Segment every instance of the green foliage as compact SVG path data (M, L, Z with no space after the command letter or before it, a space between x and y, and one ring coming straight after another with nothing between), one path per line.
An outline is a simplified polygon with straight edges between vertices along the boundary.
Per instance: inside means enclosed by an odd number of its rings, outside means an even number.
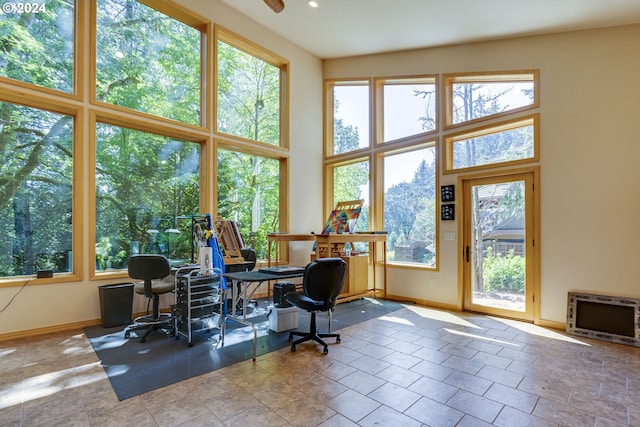
M74 53L73 49L74 31L74 9L73 2L62 0L46 0L46 12L17 14L4 14L0 20L0 46L2 53L0 60L0 75L14 79L48 88L70 93L73 88L73 67Z
M123 250L129 255L133 241L143 252L160 253L175 259L190 258L190 221L180 221L178 217L199 214L199 145L146 133L104 124L98 124L96 130L96 242L102 242L106 237L113 248L111 255L116 254ZM166 232L177 228L181 233Z
M525 257L515 255L512 249L505 255L499 253L495 255L492 247L488 247L482 260L483 264L483 282L485 291L508 292L522 294L525 290Z
M266 259L266 244L267 234L279 230L279 202L280 198L279 173L279 164L277 160L226 150L218 149L218 214L225 219L237 221L246 246L256 250L259 259Z
M435 190L435 162L428 162L424 159L415 170L413 178L409 181L401 182L390 187L385 193L385 209L384 213L385 223L385 230L389 231L388 241L389 259L422 263L434 265L436 218L435 211L436 207Z
M196 125L200 124L201 50L201 32L141 3L130 0L98 0L97 35L97 98L108 103Z
M280 145L280 69L252 55L246 53L220 40L218 44L218 92L217 127L219 131L254 141L264 142L273 145Z
M0 276L8 276L33 274L35 270L51 263L55 271L67 271L68 266L60 261L60 253L64 258L72 248L71 222L72 202L72 146L73 122L71 117L13 104L0 102L0 160L0 231L4 237L0 242Z

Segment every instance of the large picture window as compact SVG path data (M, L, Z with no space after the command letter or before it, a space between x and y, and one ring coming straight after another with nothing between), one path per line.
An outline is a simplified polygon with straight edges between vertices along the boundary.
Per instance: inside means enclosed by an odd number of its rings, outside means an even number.
M218 149L218 214L225 219L237 221L246 246L256 250L258 259L263 260L267 258L267 234L280 230L280 160L223 149Z
M0 44L1 48L0 63L0 76L9 78L51 89L73 94L74 86L75 7L73 1L49 0L38 2L21 2L24 7L20 8L24 13L19 13L17 2L3 1L4 8L0 13Z
M327 201L335 204L341 201L364 199L364 206L355 227L356 232L368 231L387 232L386 260L400 266L437 269L437 201L435 197L438 166L436 152L435 134L439 128L438 75L383 77L373 79L375 102L370 102L370 80L325 80L325 150ZM367 250L366 245L359 248L357 243L355 250ZM370 114L370 105L376 110ZM370 128L375 134L370 138ZM371 144L369 139L378 143Z
M150 114L195 125L201 125L201 32L196 29L139 2L132 0L97 0L96 35L96 99L104 102Z
M396 153L385 154L383 158L384 170L384 229L388 232L387 255L387 261L403 262L419 264L434 267L436 259L436 246L437 227L436 208L437 204L436 195L436 152L435 143L422 148Z
M68 115L56 113L0 101L0 157L4 159L0 167L0 233L3 237L0 241L0 277L32 275L39 269L49 269L56 273L72 271L74 211L73 213L74 118Z
M200 148L199 144L98 122L96 126L96 159L95 188L96 200L95 223L95 254L96 270L122 269L126 267L129 256L138 253L155 253L165 255L175 266L189 261L191 254L191 223L188 219L190 215L199 214L200 176Z
M213 22L170 0L39 0L22 6L26 14L12 13L18 3L9 1L0 14L0 80L5 87L0 96L0 154L0 221L0 230L7 239L0 239L0 286L16 286L34 278L37 269L51 269L56 275L51 279L38 279L38 283L81 281L125 277L128 257L136 253L158 253L167 256L173 265L191 260L190 216L210 213L239 221L248 245L265 258L267 233L288 227L287 201L289 61L219 26L212 38ZM211 162L218 156L218 170ZM86 176L90 188L84 192Z

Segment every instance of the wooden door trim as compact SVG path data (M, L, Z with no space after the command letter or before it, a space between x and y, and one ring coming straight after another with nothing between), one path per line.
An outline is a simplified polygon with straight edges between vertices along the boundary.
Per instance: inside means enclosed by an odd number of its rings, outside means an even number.
M540 227L540 167L536 165L525 167L499 170L458 176L457 183L458 188L463 192L465 182L485 178L495 178L523 174L533 174L533 188L532 201L533 219L530 232L533 242L530 272L531 276L526 284L532 288L532 293L531 310L532 321L536 324L540 324L540 303L541 299L540 290L540 256L541 252ZM458 230L458 289L456 305L459 311L464 311L464 302L465 294L464 283L466 263L464 257L465 230L471 220L464 214L466 210L465 202L466 198L463 193L457 208L459 213Z

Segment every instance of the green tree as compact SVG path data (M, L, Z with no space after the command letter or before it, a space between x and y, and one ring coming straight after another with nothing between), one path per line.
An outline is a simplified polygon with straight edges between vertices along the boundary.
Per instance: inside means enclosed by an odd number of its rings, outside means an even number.
M409 247L413 251L414 245L419 259L414 259L413 252L411 259L417 262L429 262L433 259L427 254L435 252L435 163L423 160L417 168L411 181L400 183L390 187L385 193L385 229L391 232L388 238L390 251L403 246Z
M200 123L201 35L200 31L134 0L98 0L97 35L96 96L99 100L116 105L196 125Z
M245 52L223 41L218 41L218 58L217 127L219 131L245 139L280 146L280 69L258 57ZM225 219L237 221L246 246L255 248L259 258L266 258L266 237L268 233L279 230L280 173L278 160L231 150L218 149L218 214Z
M71 192L73 124L72 117L8 103L0 103L0 116L3 124L0 128L0 158L4 159L0 166L0 211L2 219L2 229L6 238L0 244L0 275L6 276L32 274L37 268L51 268L57 271L67 271L66 255L71 249L71 220L72 196Z
M190 251L190 222L178 218L199 213L199 148L197 144L160 137L152 134L103 124L97 126L96 157L96 242L101 243L107 237L110 251L106 256L114 256L124 250L128 256L131 252L131 243L136 241L141 252L162 253L173 259L185 259ZM174 236L175 232L166 230L179 230L179 236ZM119 269L123 265L113 265Z

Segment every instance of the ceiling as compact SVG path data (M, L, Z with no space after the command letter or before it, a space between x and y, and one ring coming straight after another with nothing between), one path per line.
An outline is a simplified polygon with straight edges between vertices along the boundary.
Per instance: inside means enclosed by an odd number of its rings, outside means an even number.
M277 15L261 0L220 0L226 4L318 57L325 59L473 42L496 39L640 23L640 0L634 0L316 0L319 5L316 9L309 7L306 0L284 0L285 9Z

